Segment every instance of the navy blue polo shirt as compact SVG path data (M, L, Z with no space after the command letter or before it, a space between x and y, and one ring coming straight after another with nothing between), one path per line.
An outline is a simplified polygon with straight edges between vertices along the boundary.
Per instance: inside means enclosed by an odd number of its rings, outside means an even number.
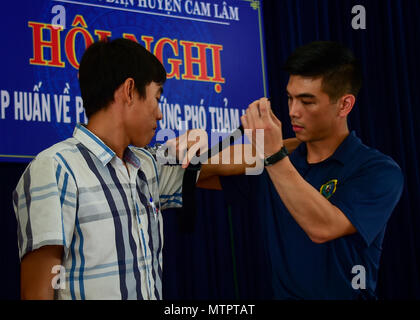
M306 159L307 153L306 144L302 143L290 156L290 160L302 177L345 214L357 230L357 233L320 244L313 243L300 226L295 221L282 202L266 170L259 176L247 176L225 177L221 179L223 189L232 203L236 203L245 208L254 208L260 216L264 246L271 265L273 294L275 299L343 299L374 298L383 239L387 222L401 195L403 187L403 176L399 167L391 158L363 144L353 131L346 138L331 157L319 163L309 165ZM360 278L365 270L366 289L359 288L364 283Z

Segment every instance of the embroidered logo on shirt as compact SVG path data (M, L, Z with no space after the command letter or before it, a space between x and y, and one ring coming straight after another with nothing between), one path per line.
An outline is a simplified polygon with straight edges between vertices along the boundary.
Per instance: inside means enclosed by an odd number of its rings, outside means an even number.
M335 193L337 184L337 179L332 179L321 186L320 191L321 194L327 199L328 199Z

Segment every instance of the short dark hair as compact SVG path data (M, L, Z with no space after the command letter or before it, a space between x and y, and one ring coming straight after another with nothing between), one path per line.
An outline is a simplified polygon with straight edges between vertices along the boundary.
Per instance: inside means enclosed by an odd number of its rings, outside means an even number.
M339 43L330 41L315 41L296 49L288 58L283 68L291 75L297 75L305 77L316 78L322 77L322 88L332 101L335 101L345 94L349 93L357 96L362 84L362 75L359 62L350 50Z
M82 57L79 69L79 81L83 102L87 117L89 117L100 109L105 108L108 104L114 100L114 91L128 78L133 78L139 95L144 99L146 94L145 87L153 81L162 85L166 80L166 72L161 62L141 45L131 40L121 38L110 41L101 41L93 43L85 52Z

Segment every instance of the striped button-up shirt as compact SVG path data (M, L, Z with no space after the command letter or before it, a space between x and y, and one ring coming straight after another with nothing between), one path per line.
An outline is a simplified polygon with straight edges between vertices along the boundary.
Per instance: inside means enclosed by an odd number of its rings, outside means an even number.
M164 166L157 163L154 157L153 150L129 147L124 154L124 162L96 136L85 127L78 124L72 137L43 151L28 165L19 182L13 195L14 207L18 224L18 242L20 258L29 252L46 245L62 245L64 249L61 272L65 272L65 282L58 283L58 299L162 299L162 264L163 226L161 209L182 206L181 193L183 169L179 166Z

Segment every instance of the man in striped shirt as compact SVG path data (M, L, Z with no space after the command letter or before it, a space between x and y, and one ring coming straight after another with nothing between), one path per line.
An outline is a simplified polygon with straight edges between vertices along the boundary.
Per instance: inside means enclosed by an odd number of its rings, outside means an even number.
M95 43L88 48L82 58L79 71L79 79L84 106L89 120L87 126L78 124L71 138L56 144L37 155L24 172L12 196L18 224L18 243L21 262L21 295L23 299L162 299L162 254L163 238L161 209L182 206L181 189L183 170L182 166L163 166L156 161L154 149L144 148L154 136L158 121L163 118L158 103L167 74L158 59L137 43L123 38L112 41Z

